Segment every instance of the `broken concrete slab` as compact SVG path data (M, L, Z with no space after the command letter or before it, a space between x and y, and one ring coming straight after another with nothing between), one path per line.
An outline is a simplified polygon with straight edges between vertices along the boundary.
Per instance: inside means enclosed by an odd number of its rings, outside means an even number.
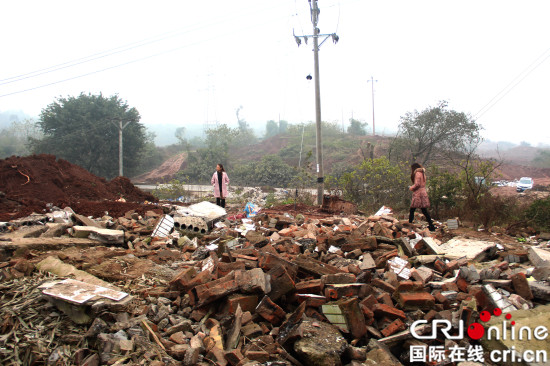
M49 301L71 318L76 324L86 324L91 322L92 318L90 314L90 309L97 308L105 309L115 304L118 309L125 307L132 301L133 297L124 292L80 281L69 279L59 281L53 281L45 283L39 286L43 294L47 296Z
M117 290L119 289L109 283L102 280L84 271L80 270L73 266L65 263L56 257L50 256L35 265L41 271L49 272L62 277L74 276L76 280L99 286Z
M124 231L120 230L116 230L94 227L96 226L72 226L73 236L79 238L88 238L96 240L106 244L124 244Z
M74 213L73 215L75 218L77 222L81 223L85 226L90 226L98 228L101 228L101 225L97 222L96 221L85 216Z
M530 247L528 251L528 257L532 264L536 267L546 267L550 266L550 251L544 249L532 247Z
M484 241L468 239L459 237L456 237L439 246L439 250L444 254L451 257L465 258L469 260L482 261L494 255L497 250L496 243Z
M81 247L87 247L102 246L105 244L94 239L84 238L58 237L53 238L45 237L39 237L37 238L17 238L10 241L0 241L0 249L10 250L27 249L48 250L61 249L72 246Z

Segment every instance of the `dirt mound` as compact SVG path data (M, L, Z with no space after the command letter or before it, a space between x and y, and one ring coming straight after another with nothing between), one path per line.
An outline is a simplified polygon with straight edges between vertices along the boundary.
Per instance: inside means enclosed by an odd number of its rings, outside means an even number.
M51 155L42 154L25 157L12 157L0 160L0 193L0 221L4 221L25 216L33 212L42 212L48 203L61 207L81 201L94 201L117 200L122 196L126 201L133 202L155 201L154 197L138 189L125 177L118 177L109 182L103 178L97 177L81 167Z

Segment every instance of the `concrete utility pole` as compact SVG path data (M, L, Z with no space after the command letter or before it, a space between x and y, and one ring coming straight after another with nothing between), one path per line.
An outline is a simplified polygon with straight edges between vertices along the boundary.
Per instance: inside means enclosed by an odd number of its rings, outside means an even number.
M124 128L132 121L127 121L123 126L123 121L124 120L120 119L118 121L118 125L115 124L113 119L111 122L112 123L118 128L119 134L119 176L123 176L123 132Z
M319 10L317 4L317 0L309 0L311 12L311 17L313 25L313 36L294 36L299 47L300 46L302 37L307 44L308 37L313 37L314 49L314 72L315 86L316 130L316 148L317 170L317 204L322 206L324 191L324 177L322 151L321 120L320 84L319 77L319 56L318 54L320 46L331 36L334 43L338 42L339 38L335 33L331 34L320 34L317 25L318 24ZM318 41L319 37L325 37L320 45Z
M372 75L370 81L371 82L371 86L372 102L372 120L373 132L373 136L375 136L375 121L374 102L374 82L376 82L379 80L373 80L373 79ZM368 80L367 82L369 82Z

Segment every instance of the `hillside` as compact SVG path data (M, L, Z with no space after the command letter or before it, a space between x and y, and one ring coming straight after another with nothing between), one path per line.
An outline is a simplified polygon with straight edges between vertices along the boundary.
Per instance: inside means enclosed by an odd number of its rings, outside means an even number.
M278 135L261 141L255 144L233 148L229 153L233 164L242 164L253 161L260 161L264 155L278 155L288 164L295 167L315 162L315 136L305 134L300 161L301 135ZM328 174L343 167L352 166L358 163L367 156L369 143L374 145L374 156L379 157L387 154L389 144L392 138L383 136L363 136L336 135L332 136L324 136L323 147L324 145L323 156L325 173ZM537 184L550 185L550 169L537 168L529 165L540 149L528 146L516 146L502 152L487 150L482 151L482 156L486 158L503 159L504 163L498 170L499 179L514 180L524 176L529 176L535 179ZM167 182L174 178L175 174L186 167L187 153L180 153L171 157L156 169L132 179L133 182L155 184L161 182Z

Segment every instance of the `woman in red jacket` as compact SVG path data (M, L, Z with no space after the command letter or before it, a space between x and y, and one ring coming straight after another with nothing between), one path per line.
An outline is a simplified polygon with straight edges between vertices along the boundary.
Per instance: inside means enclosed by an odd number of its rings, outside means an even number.
M222 164L217 164L216 169L212 177L211 182L213 186L214 190L214 195L216 198L216 203L218 206L225 207L225 199L228 193L227 188L229 183L229 179L227 173L226 173Z
M425 169L418 163L413 163L411 166L411 180L413 185L409 187L409 190L413 192L412 197L409 216L409 223L412 223L414 219L414 215L416 208L420 208L425 217L428 222L430 231L434 231L435 229L431 218L428 212L427 208L431 207L427 192L425 188L426 182Z

